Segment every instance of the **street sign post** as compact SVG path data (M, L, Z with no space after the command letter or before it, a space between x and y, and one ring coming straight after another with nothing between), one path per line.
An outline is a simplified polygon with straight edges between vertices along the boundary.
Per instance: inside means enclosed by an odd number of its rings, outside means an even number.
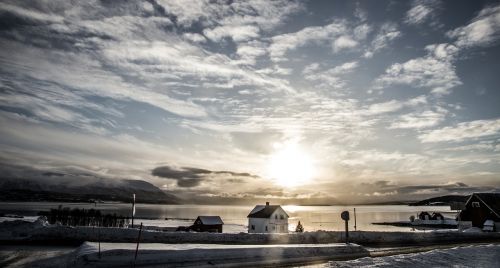
M345 231L346 243L347 245L349 240L348 237L349 239L348 228L348 222L350 218L349 216L349 212L348 211L344 211L341 213L341 217L345 222Z

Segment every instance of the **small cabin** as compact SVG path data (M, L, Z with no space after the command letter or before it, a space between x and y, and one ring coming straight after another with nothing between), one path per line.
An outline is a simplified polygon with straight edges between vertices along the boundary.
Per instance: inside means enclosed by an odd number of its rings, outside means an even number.
M431 216L431 220L445 220L444 216L441 213L437 212L433 212Z
M189 227L190 230L198 232L205 232L222 233L223 228L223 224L224 224L222 220L219 216L198 216L193 225Z
M457 215L457 220L461 229L471 227L475 227L489 231L493 231L500 232L500 193L474 193L467 201L463 210Z
M423 220L431 220L432 216L428 212L424 211L422 213L421 211L418 215L418 219Z
M288 220L289 216L285 211L280 205L271 205L266 201L266 205L258 205L251 211L247 217L248 219L248 233L288 233Z

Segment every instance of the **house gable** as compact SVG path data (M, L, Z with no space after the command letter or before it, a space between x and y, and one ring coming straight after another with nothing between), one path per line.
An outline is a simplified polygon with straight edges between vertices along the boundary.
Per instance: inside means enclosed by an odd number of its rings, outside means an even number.
M222 220L219 216L197 216L199 217L195 220L195 224L200 225L222 225L224 224Z
M286 218L289 218L288 214L283 210L281 206L277 205L265 205L267 206L258 205L253 209L247 217L248 218L266 218L270 219L274 214L277 210L285 215Z
M476 194L472 194L475 196L492 212L498 217L500 218L500 193L480 193Z
M458 221L470 221L474 227L478 227L482 228L485 221L488 220L492 220L496 222L500 222L500 218L498 210L500 201L500 194L490 193L474 193L467 201L465 205L465 209L462 210L458 216Z

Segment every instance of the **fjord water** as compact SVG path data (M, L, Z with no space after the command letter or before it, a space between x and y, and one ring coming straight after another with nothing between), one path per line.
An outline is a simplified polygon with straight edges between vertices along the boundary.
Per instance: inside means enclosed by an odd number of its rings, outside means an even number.
M354 231L354 208L356 208L356 220L357 230L370 231L414 231L410 228L381 225L373 225L372 222L383 222L408 221L409 217L421 211L440 212L446 217L455 218L455 213L447 206L417 206L393 205L366 205L362 206L282 206L289 215L289 229L293 231L296 225L300 220L306 231L329 230L344 230L344 223L340 217L340 213L347 209L350 213L349 229ZM146 225L167 226L189 226L198 215L219 215L225 223L224 232L247 232L247 216L254 206L190 205L170 205L148 204L136 204L136 218ZM52 208L57 208L61 203L50 202L5 202L0 204L0 213L10 213L28 216L36 215L40 211L46 211ZM96 205L89 203L62 203L64 207L93 209L98 209L105 213L115 213L119 215L128 216L131 212L131 204L117 203L100 203Z

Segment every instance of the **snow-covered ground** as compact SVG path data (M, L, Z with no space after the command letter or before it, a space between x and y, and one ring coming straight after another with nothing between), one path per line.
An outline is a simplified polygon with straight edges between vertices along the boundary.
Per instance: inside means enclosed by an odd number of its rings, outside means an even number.
M74 258L74 247L64 246L48 246L18 245L0 245L0 267L43 267L58 268L69 267L68 265Z
M499 267L500 259L500 244L490 244L488 245L473 245L442 249L437 249L425 252L406 254L402 254L376 258L366 257L345 261L334 261L313 265L299 266L289 263L290 267L322 268L347 267L413 267L417 268L442 267ZM88 267L99 266L95 253L97 243L86 243L77 249L75 253L80 253L80 257L70 253L71 249L62 247L4 246L0 246L0 267L68 267L69 263L73 267L83 266ZM151 261L150 257L162 256L153 252L159 253L165 250L172 252L178 251L180 254L173 255L182 257L182 255L200 257L199 253L205 254L208 248L223 250L230 249L236 250L255 247L262 249L261 245L250 246L214 245L197 245L193 244L179 245L141 244L140 253L139 258L146 257ZM102 252L110 252L111 254L103 254L103 258L111 258L115 260L122 258L133 260L133 254L130 248L133 244L121 244L101 243ZM94 255L86 265L76 261L84 255ZM329 245L312 245L309 247L335 247L334 243ZM308 251L299 251L300 255L307 261L306 257L303 253ZM254 261L254 257L247 259L248 263ZM289 245L297 250L301 250L295 245ZM271 249L277 246L264 246ZM105 261L104 266L112 263ZM216 258L212 263L217 264ZM120 248L126 251L115 250Z
M0 222L9 221L21 220L31 222L37 221L36 220L40 217L36 216L23 216L22 218L8 217L0 217Z
M305 266L308 268L329 268L340 267L344 268L353 267L410 267L414 268L445 267L467 267L496 268L500 267L500 244L490 244L488 245L475 245L451 248L447 249L437 249L426 252L407 254L402 254L390 256L372 258L366 257L354 260L329 262L324 264Z
M76 251L75 267L123 267L135 264L142 266L154 265L159 267L164 266L175 267L179 266L188 267L214 267L228 265L232 267L241 266L250 266L255 267L279 263L281 264L304 263L335 258L357 258L370 255L368 251L359 245L353 244L348 245L339 243L331 244L298 244L276 245L234 245L212 244L161 244L157 243L147 244L140 244L137 260L134 256L136 244L130 243L101 243L101 255L98 254L98 243L85 243Z
M258 248L274 248L278 245L239 245L217 244L175 244L153 243L140 243L140 250L180 250L203 249L228 249L230 248L235 249ZM106 251L119 249L128 250L135 250L137 245L136 243L100 243L101 251ZM334 247L345 247L346 243L330 243L328 244L287 244L279 245L279 247L288 248L300 247L303 248L311 248ZM98 252L98 242L86 242L79 248L85 254ZM353 246L358 246L355 244L349 244ZM78 255L83 255L82 253L78 253Z

